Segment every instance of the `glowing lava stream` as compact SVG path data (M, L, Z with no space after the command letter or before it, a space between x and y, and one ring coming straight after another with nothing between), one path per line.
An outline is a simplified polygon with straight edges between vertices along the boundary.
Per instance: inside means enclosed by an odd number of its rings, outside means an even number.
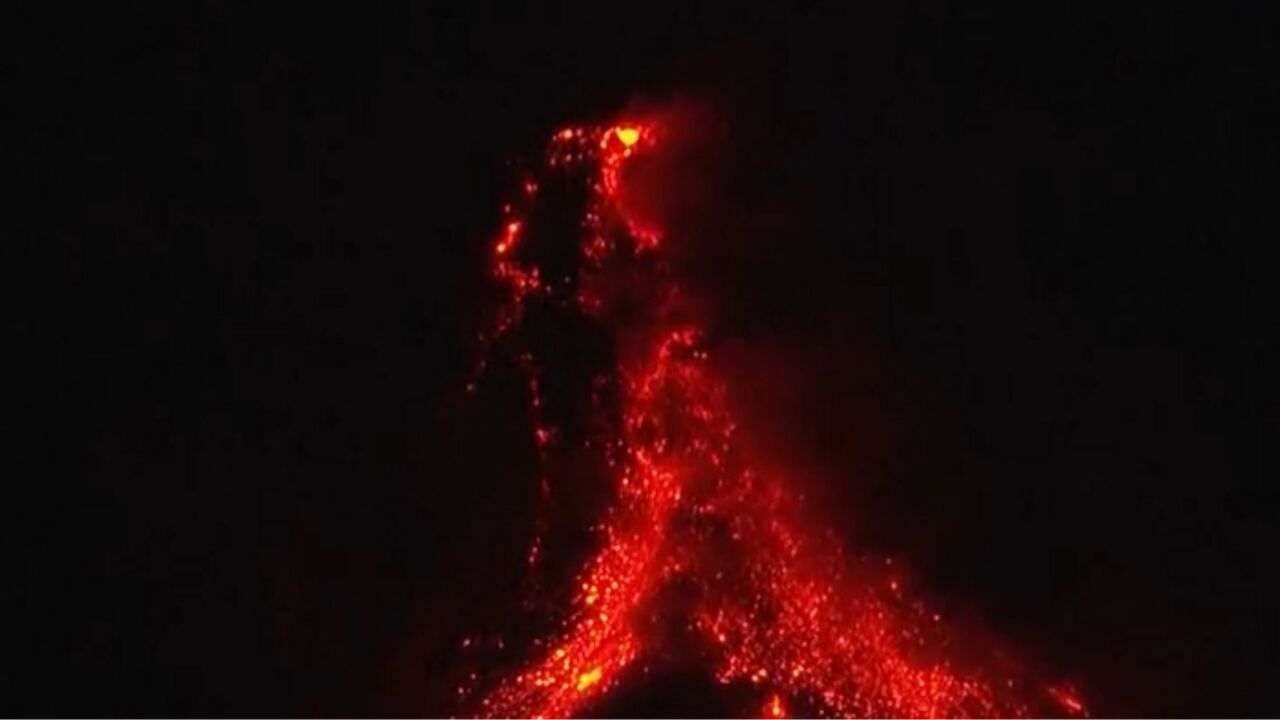
M904 598L897 582L875 583L850 577L853 564L830 536L803 531L782 482L754 474L742 456L721 387L710 369L697 326L675 319L679 289L661 258L662 234L639 226L622 208L619 199L624 163L657 142L660 128L646 123L623 123L601 128L568 128L553 135L544 174L569 174L585 181L587 196L576 275L550 282L526 245L529 217L511 208L493 250L494 277L509 293L492 329L481 337L490 356L520 329L533 309L554 305L620 333L619 285L641 294L647 305L641 351L627 353L606 379L612 403L600 425L613 430L578 441L604 454L615 484L613 504L597 527L601 546L579 571L568 617L552 635L536 643L520 670L458 691L464 703L485 716L567 717L592 707L659 643L649 631L658 595L678 581L685 600L683 620L720 682L758 685L760 704L747 713L780 718L796 707L813 716L998 716L1027 714L1029 691L1007 676L961 670L940 654L947 641L939 616ZM528 382L534 441L543 462L564 438L544 418L538 357L518 351L515 363ZM1079 699L1061 687L1053 691L1057 713L1083 711ZM525 180L523 207L528 210L540 192L538 180ZM543 526L539 525L528 559L532 567L540 561ZM483 361L467 390L475 392L488 367ZM551 480L540 474L543 501L550 499Z

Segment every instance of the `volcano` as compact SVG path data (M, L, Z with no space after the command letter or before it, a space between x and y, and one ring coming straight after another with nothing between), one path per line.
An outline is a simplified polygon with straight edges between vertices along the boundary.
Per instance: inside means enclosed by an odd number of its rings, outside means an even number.
M674 668L701 668L738 703L733 714L763 716L999 716L1084 714L1085 706L1074 689L1037 684L1000 653L960 652L942 615L908 593L892 561L849 552L833 535L805 520L803 496L785 478L753 469L750 449L742 442L712 355L715 347L666 255L667 232L630 210L626 172L637 159L660 151L668 127L658 120L628 119L617 122L560 129L551 137L546 156L520 176L491 249L492 279L503 295L490 324L478 336L480 359L465 392L473 396L519 387L536 462L538 513L529 534L526 589L504 631L481 632L460 641L466 666L455 689L459 713L487 716L563 717L609 713L611 698ZM581 528L563 505L591 506L594 516Z

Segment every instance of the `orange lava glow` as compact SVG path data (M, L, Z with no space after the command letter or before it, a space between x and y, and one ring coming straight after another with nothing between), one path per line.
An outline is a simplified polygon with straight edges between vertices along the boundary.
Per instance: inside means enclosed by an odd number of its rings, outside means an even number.
M586 317L617 338L649 338L630 345L601 384L611 389L609 405L594 406L603 429L570 439L543 417L542 368L533 353L511 351L527 383L533 442L539 457L540 498L549 503L554 491L553 458L570 442L603 456L611 474L611 504L594 528L597 543L580 569L553 631L518 652L514 671L496 671L458 690L462 711L492 717L566 717L590 711L603 696L640 673L664 640L652 629L661 591L678 583L686 599L679 625L698 644L716 681L755 689L759 704L744 712L779 718L791 713L820 716L1007 716L1031 713L1026 685L1001 671L964 666L947 658L948 635L939 615L905 594L902 581L884 576L882 564L851 558L829 533L815 531L799 520L799 503L784 477L766 477L753 469L727 406L724 387L710 363L704 333L679 306L680 288L658 251L665 236L660 229L639 229L616 202L626 161L658 144L660 126L628 122L600 128L564 128L553 135L542 176L522 182L524 207L512 210L494 247L493 276L506 298L492 325L480 338L486 356L493 355L540 308L551 306ZM588 194L579 243L577 276L543 280L552 273L532 258L534 189L554 187L553 177L583 178ZM616 299L620 286L639 286L647 303L638 322L632 301L624 320ZM1084 707L1075 693L1041 688L1062 708L1077 715ZM541 560L542 524L537 526L528 556L531 569ZM482 360L468 389L474 392L489 365Z

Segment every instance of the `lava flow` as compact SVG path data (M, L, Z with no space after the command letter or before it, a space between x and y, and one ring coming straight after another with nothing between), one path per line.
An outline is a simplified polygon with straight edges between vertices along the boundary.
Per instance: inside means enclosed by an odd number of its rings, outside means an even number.
M684 305L681 289L663 255L664 232L636 219L623 202L624 167L661 141L661 124L625 122L601 127L573 127L554 133L545 161L522 181L492 248L492 274L506 296L491 327L480 336L484 357L467 389L477 394L500 364L525 382L542 510L532 530L528 572L536 576L547 559L550 509L569 470L591 457L608 487L606 509L592 528L594 543L579 565L569 592L542 593L547 631L528 642L512 642L509 670L490 662L457 688L460 711L488 716L565 717L592 711L614 689L644 676L649 658L673 654L672 643L721 683L745 688L759 703L739 712L758 716L1006 716L1033 713L1046 698L1055 703L1040 714L1081 714L1082 702L1070 691L1030 687L1004 670L966 667L948 656L948 634L940 617L906 596L891 567L849 557L829 533L810 531L784 478L766 477L751 468L710 360L704 332ZM544 390L559 357L545 329L570 321L593 339L602 366L563 392L574 399L554 398ZM573 222L557 224L541 203L569 204Z

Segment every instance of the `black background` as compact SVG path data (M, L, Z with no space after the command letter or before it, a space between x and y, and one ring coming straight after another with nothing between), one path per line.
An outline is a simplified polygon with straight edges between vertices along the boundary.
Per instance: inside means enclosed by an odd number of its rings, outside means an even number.
M468 467L451 431L484 293L482 256L513 158L533 153L555 127L641 104L704 103L728 134L717 187L690 192L706 209L689 227L722 231L691 259L743 364L742 376L798 368L761 393L756 414L789 418L777 444L818 467L829 496L849 505L850 541L907 558L927 596L989 629L1048 678L1075 681L1101 713L1273 715L1277 613L1268 569L1277 507L1266 453L1274 439L1272 211L1277 153L1274 36L1259 14L1221 4L1120 10L1114 3L1009 6L935 1L764 9L639 4L449 9L433 4L175 4L146 9L15 7L4 165L22 187L5 214L16 308L9 315L17 401L10 489L0 712L23 714L417 714L442 711L432 694L459 632L500 610L525 496L500 458ZM663 700L679 712L680 685Z

